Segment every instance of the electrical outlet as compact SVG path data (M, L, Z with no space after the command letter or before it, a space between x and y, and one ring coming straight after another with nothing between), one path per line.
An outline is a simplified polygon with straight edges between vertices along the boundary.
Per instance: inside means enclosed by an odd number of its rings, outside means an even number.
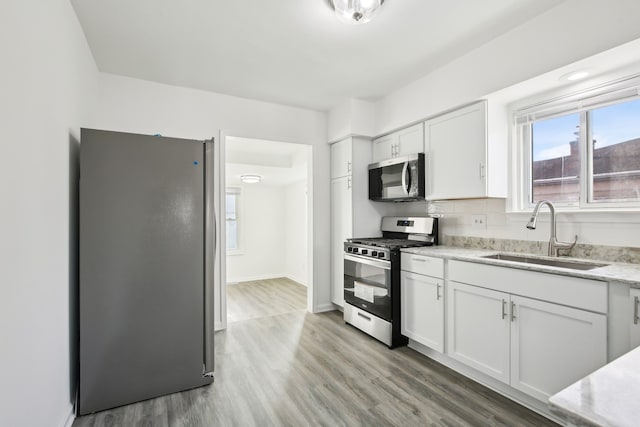
M482 214L477 214L479 215L472 215L471 218L471 222L472 228L477 229L486 229L486 226L487 216Z

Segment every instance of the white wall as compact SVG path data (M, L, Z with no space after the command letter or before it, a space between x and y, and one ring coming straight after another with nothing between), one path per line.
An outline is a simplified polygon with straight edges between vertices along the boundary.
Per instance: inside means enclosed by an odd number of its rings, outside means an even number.
M329 111L328 122L328 139L329 143L337 142L348 136L361 136L370 137L374 136L375 128L374 118L375 116L374 103L357 99L348 99Z
M375 104L375 134L379 135L454 107L474 101L496 91L640 37L640 27L637 23L637 17L640 13L640 3L636 0L568 0L467 54L434 71L422 78L386 96Z
M306 181L300 181L286 186L285 191L285 205L284 214L285 228L284 235L285 257L285 275L291 279L306 286L308 285L308 264L306 248L308 244L307 233L307 185Z
M91 109L92 115L85 127L150 134L159 133L166 136L203 139L218 135L219 130L230 136L306 144L312 146L313 162L309 170L313 184L310 190L314 210L310 214L313 226L312 242L314 254L312 270L313 279L316 311L331 307L329 281L329 242L326 238L329 234L329 163L330 151L327 142L327 122L326 113L274 104L197 90L171 86L125 77L101 73L98 82L98 93ZM222 307L216 307L216 325L222 325ZM221 288L218 282L215 292L215 301L222 301Z
M227 255L227 282L231 283L280 277L285 277L285 245L283 237L285 230L285 186L272 186L261 184L245 184L241 185L239 217L238 223L240 228L240 253L235 255Z
M75 350L75 323L70 317L70 306L74 305L77 289L77 146L79 132L98 73L79 24L68 0L31 1L3 0L0 15L0 50L3 54L0 74L0 127L2 134L0 145L0 260L0 426L63 426L71 416L73 391L70 384L75 383L75 357L69 359Z

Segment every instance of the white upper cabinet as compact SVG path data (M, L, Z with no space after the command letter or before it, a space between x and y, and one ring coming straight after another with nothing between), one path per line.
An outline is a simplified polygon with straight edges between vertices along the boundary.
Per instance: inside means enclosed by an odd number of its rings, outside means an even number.
M396 132L397 136L396 149L396 157L412 154L424 152L424 129L423 122Z
M487 102L483 101L428 120L424 124L427 171L427 200L497 197L506 197L507 170L506 161L506 138L497 136L490 142L488 135L497 133L502 135L506 132L490 132L488 119ZM506 122L499 122L497 113L494 126L503 126L506 130Z
M400 130L388 135L378 138L373 141L372 156L372 162L375 163L392 158L399 157L411 154L424 152L424 128L422 123Z
M331 145L331 178L333 179L347 176L348 175L352 175L352 146L351 139L346 139Z
M383 160L389 159L394 157L395 144L396 138L394 138L394 133L389 135L378 138L373 141L372 154L372 162L375 163L379 162Z

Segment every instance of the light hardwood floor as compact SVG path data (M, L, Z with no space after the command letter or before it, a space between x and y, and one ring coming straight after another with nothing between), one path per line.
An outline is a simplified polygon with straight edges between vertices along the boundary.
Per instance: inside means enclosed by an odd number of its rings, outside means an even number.
M304 309L229 323L227 330L216 333L216 366L215 381L212 385L78 418L74 427L97 426L422 426L549 426L555 424L406 347L392 350L344 323L340 311L312 315Z
M228 323L244 320L281 314L307 309L307 298L306 287L296 282L286 278L273 279L244 282L227 286L227 319Z

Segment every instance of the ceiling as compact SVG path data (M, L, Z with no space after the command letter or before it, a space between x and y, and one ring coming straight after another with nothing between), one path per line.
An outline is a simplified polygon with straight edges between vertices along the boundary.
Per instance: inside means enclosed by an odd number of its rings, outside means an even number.
M353 26L340 23L335 17L327 0L184 0L71 0L100 71L185 87L319 110L328 110L348 98L374 100L427 74L432 70L468 52L562 2L557 0L386 0L375 20L365 25Z
M259 175L263 178L261 184L250 184L257 185L282 186L307 179L307 163L310 147L306 145L226 136L225 141L225 173L226 185L241 185L240 175Z

